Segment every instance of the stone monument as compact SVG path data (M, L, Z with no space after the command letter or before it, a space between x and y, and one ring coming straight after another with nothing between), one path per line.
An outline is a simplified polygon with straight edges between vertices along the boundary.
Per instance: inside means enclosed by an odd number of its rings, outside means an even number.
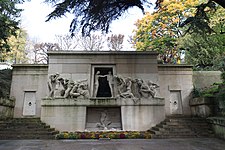
M93 53L77 52L49 52L49 68L48 73L49 79L48 84L48 97L42 99L42 103L41 120L61 131L88 131L111 130L126 130L141 131L146 130L160 122L165 118L164 107L164 99L159 97L160 95L158 79L156 53L120 52L97 52Z
M108 52L104 51L92 52L64 51L48 51L49 60L49 64L14 64L10 97L16 98L13 118L40 117L43 122L60 131L67 131L71 132L78 131L120 130L127 131L142 131L147 130L164 120L165 116L178 115L191 116L190 105L190 100L192 96L193 83L192 76L193 75L192 66L188 65L164 65L157 64L157 53L151 52L122 51L116 52Z

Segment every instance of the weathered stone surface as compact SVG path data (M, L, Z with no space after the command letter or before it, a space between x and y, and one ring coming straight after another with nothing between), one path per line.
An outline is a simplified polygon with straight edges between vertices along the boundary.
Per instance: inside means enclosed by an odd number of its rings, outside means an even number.
M159 75L159 81L161 97L165 97L165 112L167 116L172 115L176 115L180 114L185 115L191 115L190 107L189 105L189 101L192 97L193 83L192 77L193 73L191 65L158 65ZM172 105L175 104L179 106ZM178 111L173 111L176 110Z
M215 133L217 137L225 139L225 117L211 117L209 118L208 119L211 124L212 124L214 132Z
M220 82L218 83L222 82L221 77L220 78L221 72L219 71L193 71L193 83L196 89L197 88L203 88L208 87L214 83L217 82L217 83Z
M194 98L190 100L190 104L192 116L207 117L212 116L214 112L214 97L197 97L199 98Z
M10 97L14 97L16 101L15 100L14 117L16 118L25 117L23 116L24 98L25 92L35 92L36 104L36 112L35 117L40 117L41 115L41 98L46 97L47 95L47 86L46 82L48 77L47 76L48 65L22 65L16 64L18 65L13 65L13 74L11 88Z
M43 98L41 104L41 105L45 107L56 106L131 106L164 106L164 102L165 103L163 98L141 99L132 99L114 98L99 98L81 99L75 99L57 98Z
M0 119L5 119L12 118L13 116L13 112L15 104L15 100L13 99L6 99L0 98Z
M87 107L87 112L86 125L85 129L89 131L107 130L122 130L121 113L120 107Z
M157 65L157 53L151 52L88 52L62 51L53 51L48 53L49 57L49 65L14 65L13 78L11 93L16 99L16 104L14 113L14 117L40 117L45 122L60 130L75 131L79 130L84 131L87 117L86 111L87 107L119 107L121 111L122 130L145 130L165 119L165 115L176 115L177 113L185 115L191 115L190 110L189 101L191 97L191 92L193 87L192 80L192 70L191 66L183 65ZM89 97L81 99L74 94L74 99L65 95L62 96L60 91L56 91L57 98L40 100L48 95L47 84L48 76L59 72L61 78L76 82L83 80L87 81ZM111 71L112 75L123 77L122 82L123 87L119 88L120 84L110 88L110 94L105 94L108 96L97 96L94 94L95 88L95 75L97 71L102 71L102 76L106 76L107 72ZM34 102L36 109L36 114L31 116L23 114L25 96L27 92L31 92L35 93L36 101ZM143 86L136 84L138 79L143 81L143 83L153 83L160 87L150 91L150 86ZM158 97L164 97L165 100L161 98ZM104 93L105 88L102 88ZM64 97L69 99L61 98Z
M117 121L113 126L123 130L142 131L149 129L149 127L154 125L165 119L164 106L164 99L160 98L150 99L143 99L135 101L134 99L126 99L104 98L93 98L89 100L79 99L70 99L58 98L54 99L48 98L42 99L42 108L41 119L52 127L60 131L84 131L86 122L87 112L87 107L99 107L104 110L105 109L110 109L107 107L119 108L121 112L122 128ZM92 130L96 130L96 128L89 127L89 123L87 129ZM119 115L119 113L115 115Z

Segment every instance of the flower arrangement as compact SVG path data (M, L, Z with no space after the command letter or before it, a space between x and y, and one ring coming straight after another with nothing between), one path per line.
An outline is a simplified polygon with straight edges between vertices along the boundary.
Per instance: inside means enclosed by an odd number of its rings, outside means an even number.
M103 138L116 139L150 139L151 137L151 136L150 132L146 131L105 131L87 132L65 132L65 131L56 135L56 139L99 139Z

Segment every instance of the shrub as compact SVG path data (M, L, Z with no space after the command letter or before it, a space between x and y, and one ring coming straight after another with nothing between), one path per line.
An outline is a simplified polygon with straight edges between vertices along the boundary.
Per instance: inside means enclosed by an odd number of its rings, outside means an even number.
M193 97L199 97L203 96L204 97L208 97L215 96L219 91L219 87L221 83L216 83L210 86L211 87L199 88L195 88L194 86L193 93Z
M221 73L221 78L224 83L225 81L225 71Z
M97 139L102 138L119 139L150 139L151 137L151 136L150 132L146 131L97 131L95 132L69 132L71 133L66 132L62 132L56 135L56 139Z
M10 69L3 69L5 70L0 70L0 98L9 98L11 84L12 76L12 70Z

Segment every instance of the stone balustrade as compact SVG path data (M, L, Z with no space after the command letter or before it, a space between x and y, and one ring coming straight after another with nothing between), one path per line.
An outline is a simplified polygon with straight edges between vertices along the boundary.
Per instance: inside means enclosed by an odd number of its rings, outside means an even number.
M12 118L13 116L13 112L15 104L15 100L13 99L8 99L0 98L0 119L5 119Z
M208 119L209 121L212 125L215 135L220 138L225 139L225 117L209 117Z

